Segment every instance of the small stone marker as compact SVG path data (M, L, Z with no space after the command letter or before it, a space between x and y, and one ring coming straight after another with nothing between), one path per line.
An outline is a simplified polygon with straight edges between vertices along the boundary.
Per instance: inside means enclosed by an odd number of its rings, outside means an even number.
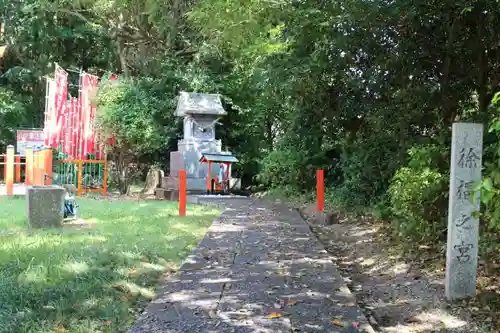
M451 167L449 201L447 250L446 267L445 294L448 300L453 300L476 296L477 257L478 253L479 219L472 214L479 210L479 193L474 193L473 189L481 180L482 151L483 139L483 125L472 123L454 123L452 131Z
M31 186L26 188L26 198L28 209L28 222L30 227L35 228L41 228L62 227L64 216L64 200L66 191L63 187L55 186Z
M154 169L156 168L151 168L148 172L146 177L146 181L143 189L143 193L147 195L151 195L155 194L155 190L160 187L162 179L164 176L164 174L162 170Z

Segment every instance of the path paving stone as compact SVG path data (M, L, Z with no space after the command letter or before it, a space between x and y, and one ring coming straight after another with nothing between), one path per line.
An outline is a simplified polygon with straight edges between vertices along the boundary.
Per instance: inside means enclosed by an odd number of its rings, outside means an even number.
M158 295L131 329L131 333L159 332L172 333L227 333L336 332L374 332L360 310L337 269L324 249L297 212L280 205L271 205L262 201L244 198L222 202L218 199L217 204L227 207L222 215L209 229L205 237L182 266L178 274L167 279L164 286L158 290ZM359 328L352 328L352 322L359 323Z

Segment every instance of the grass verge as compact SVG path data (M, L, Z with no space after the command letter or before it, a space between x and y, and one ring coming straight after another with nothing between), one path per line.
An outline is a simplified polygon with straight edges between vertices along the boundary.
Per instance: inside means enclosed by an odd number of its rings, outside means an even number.
M80 217L85 220L86 225L47 230L30 230L26 228L26 204L24 199L0 197L0 304L0 333L29 332L75 332L79 333L124 332L136 318L138 309L154 297L154 288L163 274L167 271L178 266L202 237L218 212L215 208L188 206L188 217L178 218L176 203L161 201L102 200L78 199Z

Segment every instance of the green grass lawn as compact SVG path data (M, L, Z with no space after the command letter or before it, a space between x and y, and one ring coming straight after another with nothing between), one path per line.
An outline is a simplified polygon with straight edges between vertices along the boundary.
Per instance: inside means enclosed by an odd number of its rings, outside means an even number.
M41 231L27 229L26 224L26 207L24 199L0 197L0 332L41 332L124 332L136 318L136 310L153 297L155 287L165 272L178 266L202 237L218 212L215 208L188 206L188 216L184 218L177 217L177 203L162 201L132 201L79 199L79 215L91 226L86 228L71 227Z

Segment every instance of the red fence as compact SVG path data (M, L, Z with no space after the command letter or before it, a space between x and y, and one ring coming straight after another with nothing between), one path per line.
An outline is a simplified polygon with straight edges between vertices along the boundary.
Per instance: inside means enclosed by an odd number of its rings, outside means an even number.
M73 185L76 189L78 195L85 193L100 193L106 196L107 192L108 170L108 165L106 160L56 160L56 164L53 169L53 175L57 175L57 179L54 179L57 183Z
M96 193L107 194L107 180L108 166L106 160L56 160L54 166L53 155L53 151L49 148L34 152L30 147L25 150L25 156L16 155L13 146L8 146L6 154L0 154L0 166L3 169L0 175L3 175L3 181L6 186L6 194L10 196L14 194L14 184L19 183L23 183L26 185L38 186L55 184L62 185L71 184L75 186L78 195L85 193ZM57 179L53 179L55 174L58 175Z

